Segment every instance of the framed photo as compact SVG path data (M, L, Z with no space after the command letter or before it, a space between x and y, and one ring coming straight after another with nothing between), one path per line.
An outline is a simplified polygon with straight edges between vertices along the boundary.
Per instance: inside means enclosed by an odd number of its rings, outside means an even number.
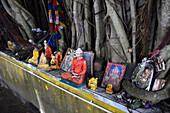
M157 78L157 80L156 78L153 86L152 91L156 91L162 89L165 85L166 80L160 79Z
M125 73L126 65L113 63L108 62L105 72L102 83L102 85L100 86L107 87L108 84L112 84L114 90L119 91L120 87L121 80L123 79L124 73Z
M69 48L68 48L63 60L61 64L60 68L65 71L71 71L73 58L77 57L76 56L76 50Z
M93 65L94 53L92 52L85 51L83 55L83 57L86 61L87 65L87 70L86 74L92 76L93 74Z

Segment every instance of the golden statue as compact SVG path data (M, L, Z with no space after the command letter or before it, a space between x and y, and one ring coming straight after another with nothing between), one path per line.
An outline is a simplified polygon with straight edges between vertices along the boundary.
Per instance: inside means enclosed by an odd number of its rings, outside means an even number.
M99 78L96 78L92 77L89 81L88 86L89 84L89 88L90 86L92 90L95 90L97 87L97 79Z
M49 65L45 56L43 52L42 53L39 61L38 68L48 68L49 66Z
M35 48L33 51L33 57L28 60L28 63L32 63L37 65L38 64L38 60L39 54L38 50Z
M108 84L106 89L106 93L111 94L113 94L112 84Z

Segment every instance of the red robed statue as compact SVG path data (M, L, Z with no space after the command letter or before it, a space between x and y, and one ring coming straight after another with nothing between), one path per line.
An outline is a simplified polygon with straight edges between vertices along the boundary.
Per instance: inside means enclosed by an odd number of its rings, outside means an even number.
M61 77L65 79L68 79L77 84L82 84L84 82L85 76L87 69L87 65L85 59L81 56L83 56L83 52L79 47L76 51L76 56L73 60L72 64L72 68L71 71L63 73Z

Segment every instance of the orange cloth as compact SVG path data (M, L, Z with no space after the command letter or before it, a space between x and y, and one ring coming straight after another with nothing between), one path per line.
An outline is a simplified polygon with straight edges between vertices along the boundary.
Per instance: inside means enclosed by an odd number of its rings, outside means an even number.
M45 50L46 54L46 56L48 63L50 63L52 51L50 46L47 46Z
M72 63L72 67L71 71L63 73L62 76L62 78L72 80L70 81L74 82L78 84L82 84L83 83L85 78L85 74L87 70L87 65L85 59L83 58L79 60L77 60L77 56L76 58L74 58ZM72 77L75 76L71 73L75 73L78 74L77 77Z

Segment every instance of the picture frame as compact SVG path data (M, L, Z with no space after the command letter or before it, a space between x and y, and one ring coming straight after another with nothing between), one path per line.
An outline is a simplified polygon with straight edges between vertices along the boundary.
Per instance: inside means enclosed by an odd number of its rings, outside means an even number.
M120 64L108 62L107 65L104 76L102 82L101 86L103 87L107 87L108 84L112 84L113 88L115 91L119 91L120 87L121 79L122 81L125 72L126 66L127 65L121 64Z
M77 57L76 56L76 50L74 49L68 48L63 60L61 64L60 69L64 70L65 71L71 71L73 58Z
M85 51L83 55L83 57L86 61L87 65L87 70L86 75L93 76L93 67L94 53L91 51Z

